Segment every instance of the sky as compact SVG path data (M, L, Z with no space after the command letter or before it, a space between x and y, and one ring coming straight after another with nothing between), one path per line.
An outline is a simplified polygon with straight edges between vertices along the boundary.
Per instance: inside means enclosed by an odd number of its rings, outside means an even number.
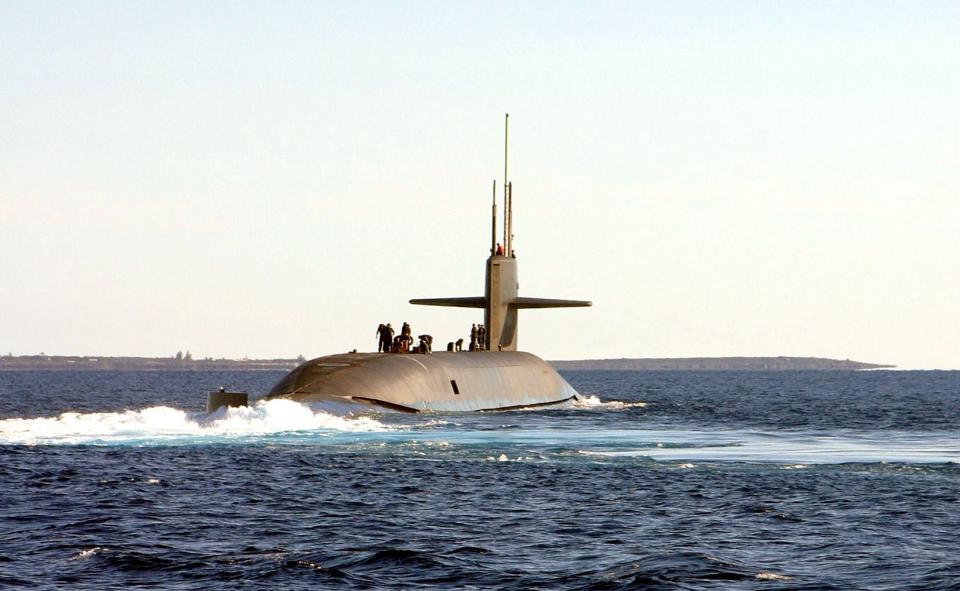
M375 349L377 324L408 322L440 344L465 336L482 311L411 306L409 298L482 295L493 179L503 179L503 116L510 112L510 166L521 296L593 300L593 308L520 311L519 347L548 359L717 356L815 356L893 364L907 368L960 368L960 4L954 1L656 2L56 2L0 0L0 353L167 356L188 349L197 357L269 358Z

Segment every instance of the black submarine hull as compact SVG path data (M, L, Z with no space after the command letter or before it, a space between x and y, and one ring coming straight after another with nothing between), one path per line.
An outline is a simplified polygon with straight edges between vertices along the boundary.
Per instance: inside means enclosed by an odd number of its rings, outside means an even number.
M326 356L308 361L294 369L267 394L266 399L284 398L307 404L319 404L327 409L348 411L361 407L408 412L445 412L505 410L561 404L578 398L580 394L545 361L530 353L514 351L480 352L438 352L430 354L404 353L351 353Z

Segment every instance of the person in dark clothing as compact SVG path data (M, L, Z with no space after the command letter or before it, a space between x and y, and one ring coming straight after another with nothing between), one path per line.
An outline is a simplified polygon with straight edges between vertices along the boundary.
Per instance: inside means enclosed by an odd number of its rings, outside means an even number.
M410 336L412 341L412 330L410 325L406 322L404 322L401 329L401 336Z
M478 342L479 350L486 350L486 330L484 324L478 324Z
M395 332L390 323L387 323L383 334L381 338L383 339L384 343L384 352L387 352L391 350L391 348Z
M470 340L469 351L476 351L478 342L478 332L477 325L473 324L471 329L470 336Z
M393 330L388 325L380 324L377 330L377 334L379 338L378 347L378 352L389 352L391 347Z
M433 339L431 335L419 335L419 341L418 348L421 353L429 354L432 353L432 341Z

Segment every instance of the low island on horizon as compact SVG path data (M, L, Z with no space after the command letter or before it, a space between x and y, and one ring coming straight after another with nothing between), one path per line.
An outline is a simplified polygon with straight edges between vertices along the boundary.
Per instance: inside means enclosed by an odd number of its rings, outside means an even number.
M64 370L73 371L119 370L134 371L287 371L306 361L303 356L293 359L259 359L193 358L189 353L185 356L161 357L134 357L74 356L54 355L0 356L0 371ZM680 358L642 358L555 360L548 362L558 370L686 371L785 371L808 370L857 370L892 369L894 365L811 357L780 357L702 357ZM466 352L462 354L483 354Z
M848 359L841 360L815 357L779 357L701 357L679 358L634 358L579 360L554 360L549 362L558 370L614 370L637 371L731 371L782 371L805 370L856 370L893 369L896 365L859 362Z

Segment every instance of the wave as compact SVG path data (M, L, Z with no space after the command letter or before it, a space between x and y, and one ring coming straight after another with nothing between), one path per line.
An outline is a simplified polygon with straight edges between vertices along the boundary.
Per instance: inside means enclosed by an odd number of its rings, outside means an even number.
M770 463L783 464L786 469L803 469L812 464L862 464L885 463L924 464L960 464L960 449L954 436L946 433L881 432L875 433L825 433L719 431L715 432L650 432L658 441L654 444L633 445L624 440L618 449L593 449L581 450L582 454L616 458L634 457L673 462L688 461Z
M597 425L588 416L582 425L556 424L556 415L546 415L547 423L540 419L493 427L489 415L457 415L457 423L445 417L340 416L287 399L275 399L237 408L222 408L214 413L190 412L166 406L116 412L66 413L53 417L0 419L0 444L27 445L68 445L83 444L128 446L275 443L346 445L369 452L437 458L461 457L500 462L585 461L656 461L687 468L716 463L778 464L789 470L804 470L813 465L846 464L960 464L960 448L954 433L893 431L864 432L836 431L831 432L708 430L629 425ZM620 409L594 397L587 397L590 408Z
M303 432L319 433L387 431L389 427L370 417L341 417L322 411L316 411L307 406L290 400L279 399L259 402L247 407L223 408L211 414L199 412L193 413L165 406L118 412L90 413L67 412L55 417L23 419L15 418L0 420L0 444L69 444L129 442L142 443L157 443L210 441Z
M607 401L603 401L598 397L594 395L589 395L585 396L581 396L573 403L575 408L596 408L614 410L620 410L632 408L641 408L647 406L647 403L642 401L628 402L615 400Z

